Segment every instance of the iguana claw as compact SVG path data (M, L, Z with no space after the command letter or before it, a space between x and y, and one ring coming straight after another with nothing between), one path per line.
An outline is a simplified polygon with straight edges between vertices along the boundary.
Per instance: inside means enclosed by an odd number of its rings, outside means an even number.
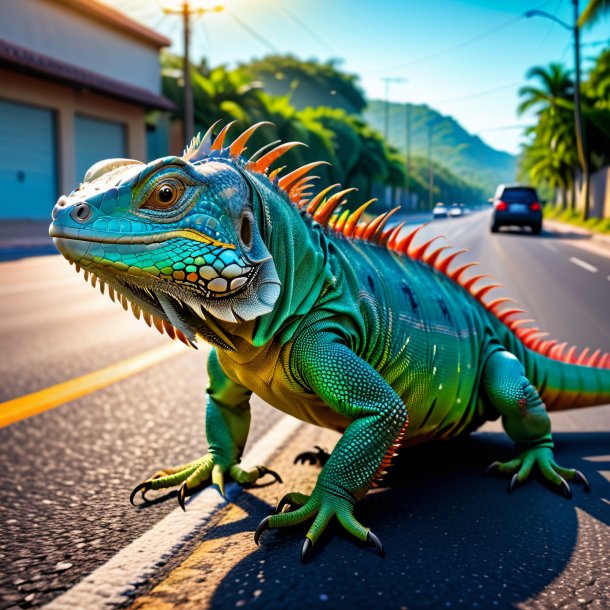
M500 462L496 461L494 461L487 467L485 471L485 475L490 475L498 471L501 464Z
M182 510L186 512L185 503L186 494L187 490L187 486L186 483L183 483L180 488L177 496L178 502Z
M254 534L254 541L257 546L261 546L259 541L261 536L264 531L270 528L269 523L271 518L271 514L262 520L258 526Z
M303 543L301 550L301 562L305 564L309 560L313 546L310 539L306 537Z
M385 553L382 544L377 536L369 529L367 536L367 542L373 546L377 552L381 557L385 557Z
M280 475L275 471L264 466L259 466L255 467L257 468L259 475L259 479L267 474L271 475L275 480L277 482L281 484L283 483L283 481Z
M137 493L141 491L141 496L144 501L148 502L144 494L152 488L152 480L148 480L141 483L135 487L132 491L130 495L130 503L134 506L136 506L134 500Z
M575 470L575 482L584 484L583 485L584 491L588 493L591 491L591 487L587 479L584 474L580 471L579 470Z

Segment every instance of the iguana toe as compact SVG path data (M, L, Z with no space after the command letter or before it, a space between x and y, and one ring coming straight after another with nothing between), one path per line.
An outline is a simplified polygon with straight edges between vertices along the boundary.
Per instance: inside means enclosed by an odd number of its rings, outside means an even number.
M308 463L311 465L319 464L320 466L324 466L327 462L330 457L330 455L327 450L317 445L313 446L317 451L311 451L303 452L297 455L294 459L294 464L301 463Z
M254 541L257 546L260 546L260 537L264 531L270 528L269 523L271 518L271 514L262 520L258 526L254 534Z
M295 506L300 507L304 505L309 500L309 496L299 493L292 492L285 495L279 501L275 510L275 514L279 514L283 512L283 509L287 506L292 510Z

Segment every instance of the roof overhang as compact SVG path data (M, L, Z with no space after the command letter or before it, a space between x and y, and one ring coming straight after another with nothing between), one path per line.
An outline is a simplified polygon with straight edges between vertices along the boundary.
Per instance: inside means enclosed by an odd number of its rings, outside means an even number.
M147 89L141 88L53 58L7 41L0 38L0 67L4 67L12 70L48 80L77 89L87 89L111 97L137 104L146 108L173 111L177 110L175 104L165 97Z
M124 14L108 5L92 0L55 0L56 3L61 3L73 9L98 22L101 22L123 32L157 48L171 45L171 40L138 22L128 17Z

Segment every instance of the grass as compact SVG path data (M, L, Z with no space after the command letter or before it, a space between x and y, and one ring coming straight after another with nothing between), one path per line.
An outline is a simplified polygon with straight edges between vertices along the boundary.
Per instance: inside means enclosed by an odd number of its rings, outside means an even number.
M544 205L544 218L557 220L566 223L583 227L591 231L604 234L610 234L610 218L590 218L586 221L583 221L579 213L569 210L563 210L558 207L550 205Z

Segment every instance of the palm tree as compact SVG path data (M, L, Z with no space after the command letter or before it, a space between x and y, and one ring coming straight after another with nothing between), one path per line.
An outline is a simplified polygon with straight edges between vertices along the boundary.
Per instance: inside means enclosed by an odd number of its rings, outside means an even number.
M548 67L534 66L526 74L527 79L537 79L540 86L525 86L520 88L518 93L523 100L518 107L518 113L522 114L531 109L535 110L538 115L548 112L553 115L561 108L573 108L572 101L574 84L567 70L561 63L551 63Z
M581 14L578 21L578 27L581 28L589 26L595 23L604 15L610 14L610 0L590 0L584 11Z

